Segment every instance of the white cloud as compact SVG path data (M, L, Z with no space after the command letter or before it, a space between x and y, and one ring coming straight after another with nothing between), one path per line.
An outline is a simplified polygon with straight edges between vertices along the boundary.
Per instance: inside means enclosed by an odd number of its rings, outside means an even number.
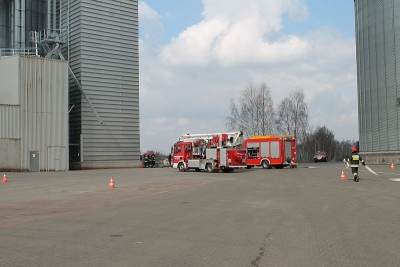
M158 21L160 20L160 16L158 12L156 11L145 2L140 0L138 8L139 10L139 14L141 22L150 21Z
M230 99L239 95L241 89L250 83L266 82L271 89L276 104L293 89L304 89L310 108L311 122L315 125L325 125L334 130L338 138L357 139L357 106L351 104L357 102L356 84L355 43L354 38L347 38L332 29L319 29L303 35L285 35L283 29L283 20L285 16L298 20L307 17L307 7L302 0L248 0L245 7L242 0L203 0L204 9L202 21L189 27L165 45L155 48L150 45L151 40L141 40L141 74L140 79L141 93L142 149L155 149L167 152L179 135L187 133L216 132L225 130L225 119L228 114Z
M245 2L241 0L203 0L204 9L203 16L207 19L211 19L217 17L221 17L235 21L250 18L248 17L262 18L265 22L261 24L268 29L276 32L281 30L283 20L282 15L287 14L292 18L300 19L307 17L307 7L303 0L249 0Z
M228 26L226 21L217 19L203 21L189 28L172 41L169 45L163 48L161 56L164 61L165 62L170 65L179 65L183 64L192 65L204 65L209 63L210 57L210 53L213 48L215 40Z
M204 18L201 22L187 29L162 49L161 55L165 63L171 65L204 65L214 62L227 66L251 63L276 63L306 56L310 49L310 45L304 40L296 36L275 36L283 28L283 16L287 14L291 17L300 18L306 16L306 6L301 0L254 0L248 1L244 5L242 0L203 0L204 8L203 14Z
M182 117L180 118L179 118L176 120L176 124L179 126L183 126L181 127L185 126L190 125L191 121L191 120L187 118Z
M141 33L140 37L141 41L146 41L146 46L152 49L156 49L159 45L160 39L164 32L164 28L161 22L161 15L154 9L145 2L140 0L139 5L139 17L140 33Z

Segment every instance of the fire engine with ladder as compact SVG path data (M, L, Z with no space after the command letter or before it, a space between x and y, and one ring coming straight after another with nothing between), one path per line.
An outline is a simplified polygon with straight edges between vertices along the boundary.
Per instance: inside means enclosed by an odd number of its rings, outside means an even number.
M246 151L242 149L243 133L241 132L231 132L227 133L195 134L187 134L180 137L177 143L174 144L171 151L173 167L181 171L191 170L200 171L204 170L210 172L216 172L221 171L226 172L230 172L236 169L247 167L246 162Z

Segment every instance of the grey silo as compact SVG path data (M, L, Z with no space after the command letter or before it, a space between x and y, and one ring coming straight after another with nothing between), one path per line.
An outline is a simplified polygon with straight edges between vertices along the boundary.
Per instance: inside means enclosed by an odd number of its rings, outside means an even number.
M48 20L52 17L47 15L47 11L48 7L52 6L56 0L0 0L0 48L13 48L20 49L33 47L30 36L31 31L41 31L46 29Z
M79 82L79 87L70 74L69 98L70 160L72 166L93 167L117 167L134 166L139 163L140 151L139 116L139 60L138 37L138 0L0 0L0 56L12 54L33 54L37 52L32 42L31 31L46 32L50 33L61 32L61 41L68 41L63 43L64 58L68 59L70 67ZM39 54L45 57L48 51L41 50Z
M360 150L366 155L376 155L375 159L380 161L388 155L400 153L400 134L399 130L400 124L400 110L399 101L400 93L399 89L400 77L400 1L396 0L355 0L356 24L357 61L358 69L358 91Z
M83 91L87 97L83 96L74 82L70 80L70 105L74 105L70 115L70 126L71 160L80 162L81 167L85 168L100 167L126 167L133 166L139 162L140 154L139 109L139 60L138 37L138 0L71 0L63 2L62 10L63 16L62 20L63 28L69 28L69 51L64 49L65 55L69 54L70 65L82 86Z

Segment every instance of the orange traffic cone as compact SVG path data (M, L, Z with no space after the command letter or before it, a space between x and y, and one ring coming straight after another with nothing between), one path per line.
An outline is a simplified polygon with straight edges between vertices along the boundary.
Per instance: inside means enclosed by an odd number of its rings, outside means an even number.
M113 179L112 175L109 181L109 185L108 183L110 189L112 189L116 188L116 186L114 178Z
M341 171L340 180L342 181L346 181L347 180L347 176L345 174L344 170Z
M390 166L390 167L393 171L395 168L394 162L392 162Z
M8 178L6 174L4 174L2 179L2 183L4 184L8 183Z

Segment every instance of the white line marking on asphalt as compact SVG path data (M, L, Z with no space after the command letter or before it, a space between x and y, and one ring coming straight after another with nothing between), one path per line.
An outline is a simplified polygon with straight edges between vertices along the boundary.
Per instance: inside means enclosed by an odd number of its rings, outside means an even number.
M388 179L394 182L400 182L400 178L390 178L392 179Z
M399 173L391 172L377 172L378 174L383 175L399 175Z
M377 176L379 175L368 166L365 166L367 170L376 176Z

